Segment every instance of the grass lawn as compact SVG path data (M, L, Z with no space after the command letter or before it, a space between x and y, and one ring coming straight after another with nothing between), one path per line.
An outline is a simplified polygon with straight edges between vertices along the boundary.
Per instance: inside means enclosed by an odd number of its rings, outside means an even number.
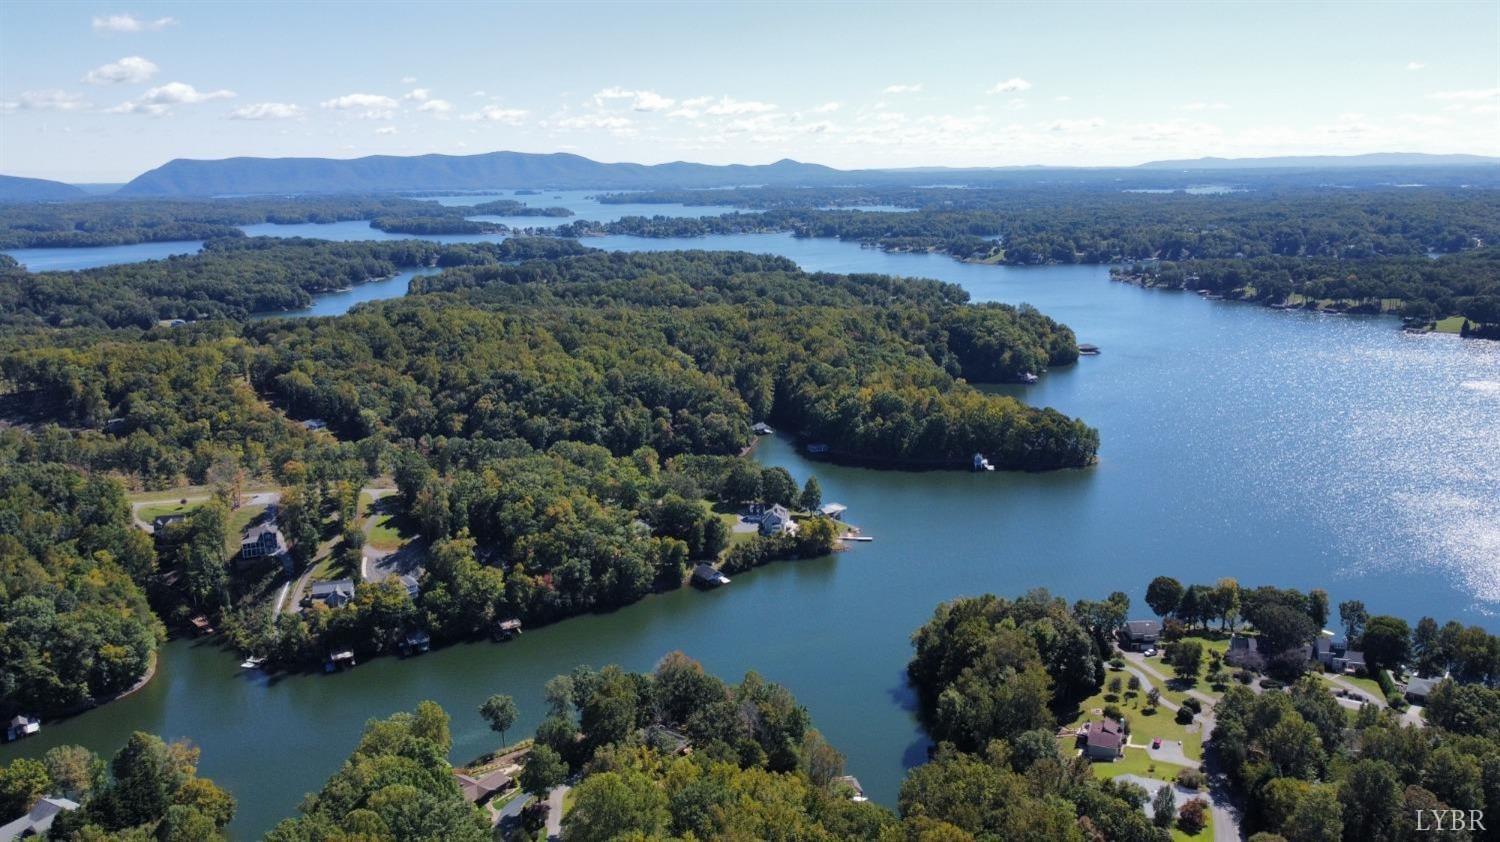
M158 517L175 514L186 514L198 508L205 500L201 499L191 500L185 504L178 502L182 497L174 497L168 501L142 506L137 512L138 519L150 525Z
M367 544L373 548L383 550L393 550L398 548L412 536L403 533L396 514L390 513L390 504L395 500L390 495L377 500L362 492L360 502L363 517L370 523L367 533Z
M1375 679L1366 677L1362 678L1349 675L1341 675L1340 677L1346 682L1370 693L1377 699L1384 699L1386 694ZM1327 682L1327 677L1321 673L1316 674Z
M1132 774L1172 782L1184 767L1159 761L1152 760L1144 750L1127 749L1123 757L1113 762L1093 762L1091 766L1095 776L1101 779L1109 779L1128 774Z
M1434 330L1440 333L1459 334L1466 318L1459 316L1450 316L1450 317L1439 320L1434 324Z
M239 551L242 535L251 522L263 514L267 507L263 505L245 505L231 513L226 536L226 550L232 555Z
M1188 727L1177 723L1173 712L1160 707L1151 715L1144 714L1146 686L1132 696L1129 691L1126 687L1115 702L1129 722L1131 743L1148 744L1155 738L1173 742L1181 741L1185 755L1195 760L1202 760L1202 734L1188 731ZM1106 700L1108 682L1116 676L1128 684L1129 674L1123 671L1117 672L1110 670L1106 682L1106 689L1083 701L1072 717L1059 717L1065 727L1076 727L1083 722L1096 716L1092 711L1111 703Z

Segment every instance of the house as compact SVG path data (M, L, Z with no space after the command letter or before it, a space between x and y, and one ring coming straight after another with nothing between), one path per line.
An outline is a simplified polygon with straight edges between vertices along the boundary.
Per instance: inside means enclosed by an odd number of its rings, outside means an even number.
M1264 656L1260 653L1257 638L1240 635L1236 635L1231 638L1225 659L1230 665L1241 669L1258 670L1264 668Z
M1446 678L1444 677L1433 677L1429 678L1413 677L1407 681L1404 691L1404 694L1408 701L1418 704L1425 704L1433 689Z
M859 781L853 775L844 775L833 778L832 783L834 791L843 790L849 792L849 799L856 802L863 802L868 800Z
M758 422L752 426L752 431L755 435L760 436L771 435L774 431L770 426L763 422Z
M1080 735L1083 743L1084 755L1091 760L1113 761L1123 756L1126 737L1122 723L1106 717L1086 724L1085 729Z
M847 506L839 503L826 503L818 509L819 513L834 520L842 520L843 517L847 510Z
M76 810L80 807L78 803L62 797L43 797L24 815L0 827L0 842L10 842L21 839L45 837L56 816L63 812Z
M409 597L413 600L417 599L420 593L420 582L416 576L409 574L403 574L398 578L400 583L406 591Z
M498 769L477 777L456 771L452 774L459 785L465 800L470 803L478 805L486 802L496 794L507 791L517 785L514 779L506 770Z
M19 740L24 737L34 735L40 731L40 722L39 718L18 715L7 723L5 738L7 742Z
M692 583L701 587L711 588L730 583L730 579L712 565L701 561L694 568L691 578Z
M522 633L522 622L518 619L512 618L504 620L498 622L494 627L491 635L493 640L498 641L510 640L513 637Z
M1310 646L1304 646L1304 651L1308 654L1309 660L1321 663L1327 670L1340 673L1353 673L1366 668L1365 658L1361 651L1351 649L1345 641L1334 640L1331 632L1324 631Z
M285 544L281 534L273 519L267 519L249 529L242 540L240 548L240 559L251 560L276 556L285 551Z
M160 537L164 535L166 529L171 525L182 522L186 520L186 514L180 513L175 513L158 516L152 520L153 535Z
M307 431L317 431L327 429L327 424L324 420L315 418L306 420L301 424Z
M413 630L405 635L400 647L403 654L410 655L425 653L430 650L431 640L430 636L427 632L420 630Z
M351 602L354 596L354 584L349 578L335 581L316 582L310 586L308 598L311 602L320 602L331 608L338 608Z
M674 730L658 724L652 724L643 730L644 741L648 745L660 747L668 753L675 755L686 755L691 753L691 741L686 735Z
M1142 619L1127 621L1121 630L1119 635L1122 646L1128 650L1139 651L1155 647L1159 639L1161 627L1157 620Z
M795 535L797 531L797 525L788 509L778 504L770 507L761 517L759 529L760 534L767 536L785 534Z

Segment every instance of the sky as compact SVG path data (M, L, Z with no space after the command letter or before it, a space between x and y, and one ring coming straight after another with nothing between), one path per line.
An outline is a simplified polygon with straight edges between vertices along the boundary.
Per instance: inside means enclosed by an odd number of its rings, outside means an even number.
M759 163L789 158L843 167L1066 165L1107 167L1170 158L1405 152L1500 154L1500 2L1186 3L603 3L357 2L109 3L6 0L0 4L0 173L81 182L121 182L175 158L469 154L499 150L578 153L601 161Z

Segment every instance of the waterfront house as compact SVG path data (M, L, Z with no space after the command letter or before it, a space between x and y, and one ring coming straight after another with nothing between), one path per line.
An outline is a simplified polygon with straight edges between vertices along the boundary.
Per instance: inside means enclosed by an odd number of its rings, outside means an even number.
M24 815L6 824L0 826L0 842L45 837L58 814L79 809L79 804L66 798L58 797L43 797Z
M1122 723L1106 717L1086 724L1081 736L1085 756L1092 760L1113 761L1123 756L1126 737Z
M1446 678L1444 677L1434 677L1428 678L1414 677L1408 680L1404 689L1404 694L1408 701L1417 704L1425 704L1433 689Z
M516 786L515 780L509 772L503 769L498 769L477 777L456 771L452 772L465 800L471 804L482 805L499 793L507 791Z
M700 562L695 566L691 577L693 584L705 587L716 587L722 585L729 584L731 580L712 565L708 563Z
M842 520L843 517L847 510L847 506L839 503L826 503L818 509L819 513L834 520Z
M320 602L331 608L338 608L351 602L354 596L354 584L349 578L335 581L315 582L310 586L308 598L311 602Z
M767 536L786 534L796 535L797 525L788 509L778 504L767 509L761 517L759 529L760 534Z
M23 715L18 715L7 723L5 738L7 742L19 740L24 737L33 735L39 732L41 728L40 719Z
M863 802L868 800L862 786L856 777L849 774L832 778L832 788L835 792L842 791L847 792L851 801Z
M1319 662L1329 671L1341 673L1353 673L1366 667L1364 656L1361 651L1350 649L1345 641L1335 641L1331 634L1325 632L1318 637L1311 646L1309 653L1310 660Z
M1155 647L1159 638L1161 629L1159 621L1147 619L1128 620L1118 635L1123 648L1134 651L1142 651L1146 649Z
M1260 652L1257 638L1241 635L1235 635L1230 640L1225 659L1230 665L1241 669L1258 670L1264 668L1264 657Z

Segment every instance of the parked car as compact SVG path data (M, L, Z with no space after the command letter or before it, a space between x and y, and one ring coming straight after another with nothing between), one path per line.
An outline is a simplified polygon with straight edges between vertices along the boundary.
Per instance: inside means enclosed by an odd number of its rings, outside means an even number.
M1157 654L1157 650L1154 648L1148 648L1143 651L1143 655L1146 657L1152 657Z
M1160 749L1162 744L1162 740L1159 736L1158 738L1153 739L1151 746L1152 749Z

